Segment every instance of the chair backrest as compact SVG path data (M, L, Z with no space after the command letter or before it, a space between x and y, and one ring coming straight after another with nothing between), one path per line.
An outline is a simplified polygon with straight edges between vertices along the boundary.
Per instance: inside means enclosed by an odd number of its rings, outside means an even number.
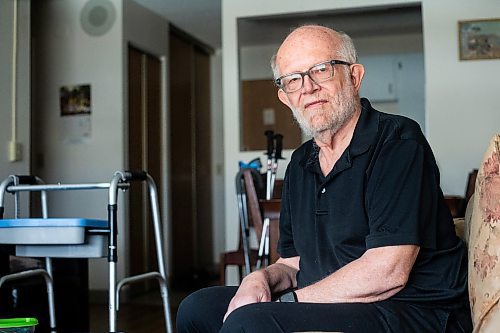
M477 180L478 169L473 169L469 174L466 186L465 197L465 201L467 204L474 193L475 189L476 178Z
M282 179L276 179L275 182L273 192L273 198L276 199L281 199L283 184L284 184L284 180Z
M470 233L469 238L469 267L468 272L469 294L474 328L474 332L498 332L500 325L500 195L500 135L495 135L491 141L478 171L474 194L471 199L472 213L468 227Z
M247 207L249 223L249 226L253 227L255 231L258 241L261 237L263 228L263 220L259 204L259 201L256 188L252 174L251 170L245 169L243 173L244 182L247 201Z

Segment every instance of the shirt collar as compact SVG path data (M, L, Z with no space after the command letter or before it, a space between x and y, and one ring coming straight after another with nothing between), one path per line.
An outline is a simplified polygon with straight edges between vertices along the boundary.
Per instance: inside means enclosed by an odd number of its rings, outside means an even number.
M362 110L354 131L353 137L346 151L343 155L347 152L349 161L356 156L361 155L369 149L378 131L379 119L379 113L374 110L367 98L361 98L361 104ZM319 159L318 161L319 148L316 144L313 139L306 152L300 162L301 165L307 169L312 170L317 170L319 167Z
M378 131L379 121L379 113L374 109L372 107L370 103L367 98L362 98L361 101L362 111L355 128L354 134L348 149L350 152L351 157L353 157L362 154L367 151L370 147L376 136Z

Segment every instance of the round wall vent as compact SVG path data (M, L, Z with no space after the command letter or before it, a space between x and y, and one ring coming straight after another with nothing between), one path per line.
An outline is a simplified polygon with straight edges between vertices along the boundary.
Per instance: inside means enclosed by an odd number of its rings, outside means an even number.
M80 18L82 29L88 34L92 36L100 36L106 33L110 30L114 23L116 18L116 11L111 1L107 0L89 0L84 6L81 12Z

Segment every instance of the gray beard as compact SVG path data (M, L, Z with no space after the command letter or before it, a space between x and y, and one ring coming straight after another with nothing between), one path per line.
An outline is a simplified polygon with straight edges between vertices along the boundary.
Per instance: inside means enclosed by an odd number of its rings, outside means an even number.
M321 135L323 132L328 131L333 135L349 120L350 120L360 106L360 101L354 92L354 88L351 84L348 90L345 90L341 93L336 95L334 100L330 102L338 107L331 111L327 120L321 127L313 128L298 110L293 107L292 111L295 119L302 131L304 135L315 138Z

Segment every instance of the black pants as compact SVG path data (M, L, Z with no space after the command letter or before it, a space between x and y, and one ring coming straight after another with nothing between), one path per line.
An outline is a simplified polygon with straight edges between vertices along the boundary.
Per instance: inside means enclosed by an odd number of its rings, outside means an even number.
M223 324L223 317L230 301L238 287L212 287L197 291L183 300L179 308L177 316L177 333L192 332L292 332L310 331L369 332L419 332L471 332L471 326L464 328L462 324L454 325L452 330L446 328L450 312L440 309L428 309L405 303L389 300L367 304L361 303L328 304L308 303L280 303L270 302L251 304L235 309ZM465 322L470 322L470 318Z

